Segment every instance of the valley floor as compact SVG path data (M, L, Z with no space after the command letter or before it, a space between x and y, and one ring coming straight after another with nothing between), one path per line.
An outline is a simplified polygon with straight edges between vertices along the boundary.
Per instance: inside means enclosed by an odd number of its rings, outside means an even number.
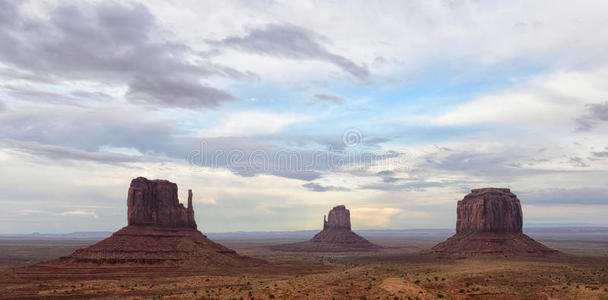
M549 259L477 259L442 260L419 253L420 249L431 247L435 241L423 239L403 240L376 239L372 241L390 247L377 253L312 254L269 251L265 246L277 242L270 240L249 240L217 240L243 254L278 262L288 261L321 262L330 268L314 274L265 275L253 274L242 274L234 276L218 276L198 275L173 277L145 274L139 277L93 280L0 281L0 295L1 299L40 297L60 298L167 299L333 299L551 299L608 299L608 258L604 253L606 248L580 249L581 243L569 243L565 254ZM61 254L65 255L81 245L73 242L49 241L28 242L22 241L0 241L0 255L6 271L11 271L6 267L27 264ZM566 254L572 253L586 253L582 255Z

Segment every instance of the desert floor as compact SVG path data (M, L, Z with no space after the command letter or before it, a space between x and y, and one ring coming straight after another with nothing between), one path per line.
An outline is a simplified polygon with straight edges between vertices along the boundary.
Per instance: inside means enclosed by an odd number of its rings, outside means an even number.
M443 237L376 237L370 240L388 248L376 253L316 253L312 254L276 252L268 250L267 245L293 241L288 239L256 238L215 240L244 254L268 260L272 262L297 261L322 263L329 268L314 274L245 274L226 276L212 276L201 274L186 276L170 277L159 274L143 274L137 277L107 279L14 281L5 279L0 284L0 299L39 297L132 299L282 299L286 298L307 299L500 299L608 299L608 237L582 237L578 234L558 237L547 235L538 240L564 253L556 257L540 259L490 259L486 258L447 260L434 258L418 252L431 247ZM62 240L58 239L24 240L0 239L0 268L6 274L14 267L26 265L58 257L95 242L91 240Z

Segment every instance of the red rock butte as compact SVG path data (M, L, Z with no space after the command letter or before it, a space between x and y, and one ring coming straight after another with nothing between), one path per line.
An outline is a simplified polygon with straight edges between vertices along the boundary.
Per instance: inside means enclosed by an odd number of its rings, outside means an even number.
M544 256L558 252L547 247L524 234L522 230L523 216L520 200L508 188L482 188L473 190L457 203L457 215L456 234L445 241L433 247L431 251L441 256L457 257L484 256Z
M268 264L266 261L239 255L233 250L212 241L197 230L192 201L192 190L188 191L188 207L180 204L177 195L178 189L176 184L165 180L151 180L141 177L132 180L128 193L128 226L124 227L105 239L89 247L77 250L73 254L59 259L13 270L15 275L20 278L79 277L98 277L134 274L147 273L177 274L190 273L217 273L221 274L236 273L254 268L267 268Z
M151 225L161 227L170 227L177 228L182 227L197 228L192 205L192 190L188 190L188 206L186 209L179 201L177 195L178 188L176 184L165 180L151 180L141 177L132 180L128 193L128 225Z
M358 235L351 230L350 211L343 205L339 205L334 207L324 219L323 225L323 230L315 235L311 240L303 242L270 246L272 250L299 252L344 252L367 251L378 251L381 247L370 242L364 238Z

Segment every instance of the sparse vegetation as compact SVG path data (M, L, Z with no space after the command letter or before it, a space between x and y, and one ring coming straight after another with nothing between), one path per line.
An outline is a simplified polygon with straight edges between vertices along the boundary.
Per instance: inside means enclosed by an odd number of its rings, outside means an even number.
M33 290L37 295L66 296L87 294L102 298L110 298L115 295L119 298L141 298L138 293L149 293L148 298L158 299L172 295L178 298L244 299L271 299L301 297L310 298L363 299L392 299L451 298L450 291L462 297L478 297L486 291L499 292L512 298L543 298L541 284L555 283L554 289L549 288L551 298L596 298L608 292L608 287L600 283L606 271L598 271L598 258L587 263L579 261L575 264L564 262L533 262L512 260L508 262L500 261L467 259L451 264L429 260L418 254L401 254L397 260L393 254L387 255L380 253L364 257L358 254L347 254L331 258L336 260L334 269L316 274L300 273L292 276L278 275L257 275L253 274L228 276L207 275L187 277L155 277L144 279L97 280L93 281L69 280L61 284L41 282L21 287ZM314 255L302 255L290 254L296 260L315 260ZM521 281L522 275L539 281ZM261 251L254 254L267 258L268 253ZM4 297L2 285L0 281L0 298ZM328 286L333 294L327 295Z

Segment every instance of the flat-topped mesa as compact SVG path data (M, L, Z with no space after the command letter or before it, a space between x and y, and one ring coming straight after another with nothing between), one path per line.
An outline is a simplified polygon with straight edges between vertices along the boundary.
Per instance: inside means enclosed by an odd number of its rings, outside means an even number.
M501 256L507 257L528 256L542 257L559 253L555 250L551 249L527 236L522 231L522 209L519 198L508 189L504 188L484 188L480 189L474 189L460 201L458 201L457 214L456 234L430 249L430 253L434 253L441 257L452 257Z
M323 230L330 229L344 229L351 230L350 211L346 209L344 205L340 205L334 207L329 213L326 220L324 215L324 223Z
M457 233L474 232L505 232L522 233L522 217L523 215L520 201L515 194L511 193L510 189L504 188L483 188L481 189L473 189L470 194L466 195L463 200L458 201L457 208L457 222L456 229Z
M196 229L197 227L194 217L194 213L192 205L192 191L189 189L188 198L188 207L186 208L179 202L177 194L178 189L176 184L166 180L149 180L143 177L132 179L128 193L128 225L151 225L170 228L187 227Z

